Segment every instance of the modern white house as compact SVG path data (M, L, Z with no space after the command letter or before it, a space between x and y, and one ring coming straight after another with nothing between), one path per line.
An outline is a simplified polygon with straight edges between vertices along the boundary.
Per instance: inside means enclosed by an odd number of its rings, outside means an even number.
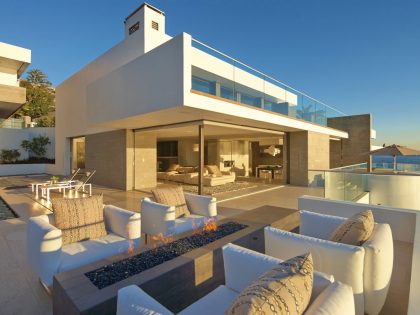
M228 176L226 182L269 175L280 183L307 185L311 180L308 171L312 169L322 169L366 161L366 154L370 149L372 133L370 115L348 116L202 43L186 33L171 37L165 33L165 13L145 2L124 20L125 35L123 40L56 87L56 164L50 173L68 174L73 167L96 169L95 183L127 190L154 187L161 178L197 185L200 193L204 185L219 185L216 181L206 178L205 165L215 165ZM163 173L173 164L189 167L193 175L169 177Z

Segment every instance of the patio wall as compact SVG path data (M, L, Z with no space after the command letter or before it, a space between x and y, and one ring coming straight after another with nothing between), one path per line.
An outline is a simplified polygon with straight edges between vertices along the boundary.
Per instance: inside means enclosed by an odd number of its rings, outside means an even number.
M20 159L28 159L28 153L21 148L21 144L23 140L29 140L40 135L46 136L51 140L51 144L47 146L47 150L46 157L53 159L55 156L55 128L30 128L18 129L4 128L0 128L0 151L3 149L18 149L21 154Z

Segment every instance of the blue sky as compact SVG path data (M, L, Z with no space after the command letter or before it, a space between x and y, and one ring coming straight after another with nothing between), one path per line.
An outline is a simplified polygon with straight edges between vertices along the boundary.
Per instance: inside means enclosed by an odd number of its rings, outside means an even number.
M222 0L150 0L149 2L166 12L166 32L172 36L184 32L284 82L349 114L372 113L378 136L376 143L398 143L420 148L420 0L355 0L351 1L323 0L270 0L248 1ZM2 0L2 9L0 13L0 41L32 49L32 68L38 68L47 73L54 85L58 84L123 38L123 19L142 3L132 0L18 0Z

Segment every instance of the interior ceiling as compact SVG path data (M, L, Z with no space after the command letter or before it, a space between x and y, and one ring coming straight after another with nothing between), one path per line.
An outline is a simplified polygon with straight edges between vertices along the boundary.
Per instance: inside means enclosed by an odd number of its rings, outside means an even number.
M210 125L205 125L204 130L204 136L206 140L219 139L238 139L245 140L250 139L273 138L279 138L283 136L276 132L259 132L259 131L233 127ZM173 140L181 138L198 138L198 125L189 125L187 126L179 126L167 127L160 129L147 130L145 131L140 130L137 132L145 133L149 133L157 136L158 139L165 140Z

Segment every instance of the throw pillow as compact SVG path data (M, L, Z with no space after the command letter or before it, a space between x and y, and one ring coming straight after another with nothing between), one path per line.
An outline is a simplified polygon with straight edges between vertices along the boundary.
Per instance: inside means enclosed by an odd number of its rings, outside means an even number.
M218 177L224 176L223 175L217 165L207 165L206 167L210 175L214 175Z
M104 219L103 208L103 199L102 195L85 198L65 199L53 199L52 203L55 225L57 228L62 230L62 239L63 245L91 239L96 239L101 237L107 235Z
M166 205L175 207L175 217L177 218L190 215L190 212L186 203L185 196L182 187L178 186L179 187L164 187L160 188L152 189L152 192L157 203L165 204Z
M167 172L177 171L180 166L181 165L177 164L173 163L175 164L171 164L167 170Z
M313 285L313 263L311 254L308 253L288 260L281 263L263 274L241 292L230 307L224 314L229 315L274 314L285 315L302 315L309 303L311 297Z
M374 220L373 215L371 210L367 210L356 214L348 219L337 227L335 231L331 234L330 241L338 242L351 245L360 246L369 239L372 234L374 226Z

